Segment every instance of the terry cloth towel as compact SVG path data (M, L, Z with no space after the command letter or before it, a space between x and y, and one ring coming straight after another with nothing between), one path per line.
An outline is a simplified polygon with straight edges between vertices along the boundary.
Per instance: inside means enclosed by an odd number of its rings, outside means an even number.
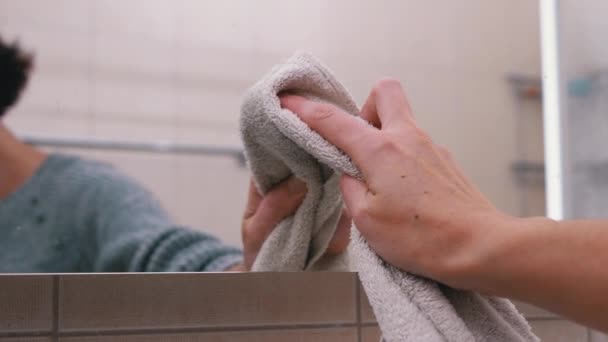
M481 296L475 293L453 289L404 272L382 261L370 248L354 226L351 230L351 241L347 253L327 259L323 255L334 233L343 205L339 190L338 179L342 172L361 179L361 174L346 155L313 131L292 112L281 108L278 94L293 93L336 105L358 117L358 108L348 92L321 63L309 54L297 53L284 64L277 66L246 93L241 112L241 131L247 158L259 191L264 194L275 185L293 175L306 182L308 190L303 202L294 215L282 221L266 240L253 266L253 271L352 270L357 271L386 341L537 341L526 321L508 300Z

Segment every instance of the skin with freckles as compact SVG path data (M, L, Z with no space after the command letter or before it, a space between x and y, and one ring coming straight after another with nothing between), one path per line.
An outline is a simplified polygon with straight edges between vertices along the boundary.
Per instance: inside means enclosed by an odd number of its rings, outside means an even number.
M434 143L430 136L418 126L400 83L392 79L385 79L375 85L361 111L361 116L372 125L367 125L336 106L317 102L293 95L286 95L281 98L281 105L294 113L312 129L350 156L363 175L363 181L344 175L341 180L342 195L355 224L370 246L381 258L405 271L430 278L453 287L526 301L600 330L608 330L608 272L605 267L608 262L608 220L555 221L545 218L516 218L501 212L467 179L446 149Z
M475 221L483 220L487 216L498 216L498 211L464 177L445 150L435 146L428 135L418 128L402 91L395 83L386 81L380 84L371 94L361 112L362 117L371 123L373 127L344 115L334 114L338 109L329 104L313 102L297 96L286 96L282 98L282 105L299 114L303 120L322 135L331 137L330 141L347 153L361 170L366 181L360 181L348 176L342 177L341 186L345 201L353 216L358 228L378 254L386 260L402 268L423 276L439 278L451 268L453 263L460 263L456 267L468 267L470 246L476 245L476 240L484 238L485 232L469 230ZM465 216L457 214L462 212L471 213ZM449 208L439 212L435 208ZM407 234L403 234L403 229L407 229Z

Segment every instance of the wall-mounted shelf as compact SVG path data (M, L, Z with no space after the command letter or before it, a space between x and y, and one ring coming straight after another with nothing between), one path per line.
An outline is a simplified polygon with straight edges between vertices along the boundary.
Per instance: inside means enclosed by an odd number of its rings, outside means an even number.
M511 169L515 176L516 181L519 185L524 186L538 185L540 186L544 184L544 174L545 168L543 162L525 161L516 161L511 164Z
M520 193L519 202L519 215L524 216L541 214L532 209L535 195L538 190L544 191L544 167L543 162L532 161L543 157L537 153L532 153L530 148L542 144L536 136L531 136L531 128L536 127L529 125L542 119L542 110L535 105L542 103L543 90L541 78L537 76L515 73L506 74L506 81L510 86L514 101L515 129L515 148L517 159L510 166ZM542 138L542 129L538 134ZM533 107L533 114L528 113Z
M532 99L542 100L542 82L540 78L535 76L516 74L514 73L507 75L507 81L512 87L516 96L523 98Z

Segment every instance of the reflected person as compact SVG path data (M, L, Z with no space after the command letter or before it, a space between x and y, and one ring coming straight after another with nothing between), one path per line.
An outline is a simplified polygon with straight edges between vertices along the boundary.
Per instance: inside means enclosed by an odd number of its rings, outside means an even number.
M260 196L252 185L242 225L243 250L229 246L210 234L175 224L151 193L109 164L68 155L44 152L19 141L1 121L8 111L18 100L34 64L31 56L23 52L16 43L10 44L0 39L0 234L0 272L132 272L248 270L265 239L277 223L294 212L304 197L306 190L305 184L294 178L288 179L264 196ZM338 252L344 249L348 239L347 233L337 234L329 250ZM338 231L347 232L346 226Z

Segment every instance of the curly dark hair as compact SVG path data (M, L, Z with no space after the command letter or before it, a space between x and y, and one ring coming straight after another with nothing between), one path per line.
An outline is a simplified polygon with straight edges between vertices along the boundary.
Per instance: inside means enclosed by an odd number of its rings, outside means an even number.
M0 117L6 113L8 109L16 103L28 80L30 72L33 66L33 59L32 55L21 50L20 45L16 42L11 43L5 42L0 36Z

